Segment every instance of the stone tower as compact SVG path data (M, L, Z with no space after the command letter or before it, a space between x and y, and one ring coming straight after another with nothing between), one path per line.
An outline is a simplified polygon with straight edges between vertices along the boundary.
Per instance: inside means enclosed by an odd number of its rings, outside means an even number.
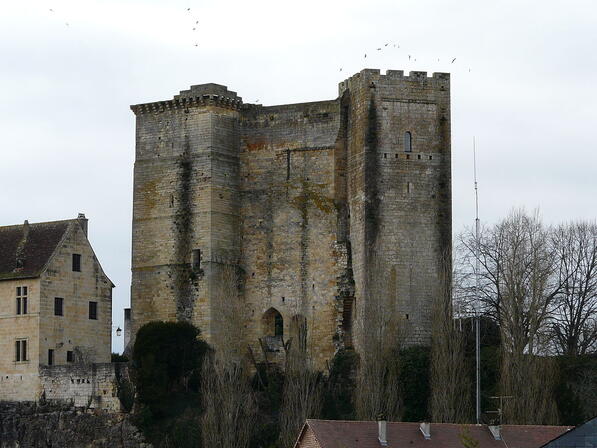
M384 292L398 315L408 323L410 343L424 343L429 340L431 301L438 288L441 256L451 245L450 105L449 75L394 71L363 70L340 84L337 100L267 107L244 103L235 93L216 83L194 86L170 100L131 106L137 118L133 219L132 308L133 335L143 323L153 320L188 320L200 327L205 338L217 346L226 304L217 292L222 272L232 268L239 278L237 291L243 303L242 323L236 336L257 353L280 354L281 341L294 337L303 340L315 364L322 367L340 346L353 343L352 329L358 307L367 307L377 294L368 293L371 272L383 270L387 278Z

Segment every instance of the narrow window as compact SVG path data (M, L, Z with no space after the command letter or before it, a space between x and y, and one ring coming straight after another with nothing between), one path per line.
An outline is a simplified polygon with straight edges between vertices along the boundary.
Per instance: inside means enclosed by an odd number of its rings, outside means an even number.
M193 269L199 269L201 264L201 253L200 249L196 249L192 250L192 265Z
M27 295L28 289L26 286L16 287L16 314L19 315L23 314L27 314Z
M81 272L81 255L79 254L72 254L72 271L77 272Z
M27 340L22 339L16 341L15 352L15 360L18 362L22 362L27 360Z
M278 337L282 337L283 335L283 320L282 316L278 313L279 314L275 315L274 322L274 335Z
M49 349L48 352L48 364L49 366L53 365L54 361L54 351L53 349Z
M74 360L73 351L67 351L66 361L69 362L74 362Z
M412 152L412 135L410 131L406 131L404 135L404 151L407 152Z
M93 301L90 301L89 304L89 319L96 320L97 320L97 302Z
M54 304L54 315L57 316L63 316L63 298L55 297Z

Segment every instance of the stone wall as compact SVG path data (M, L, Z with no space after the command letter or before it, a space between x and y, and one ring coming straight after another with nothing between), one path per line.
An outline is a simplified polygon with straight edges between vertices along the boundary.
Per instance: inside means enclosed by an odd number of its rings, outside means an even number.
M41 277L41 287L39 333L39 365L48 365L48 349L54 350L54 365L67 364L67 352L72 351L76 361L88 363L103 363L111 361L112 283L105 274L88 240L85 232L77 221L73 221L66 236ZM57 296L63 299L63 316L56 316L54 312L54 301ZM81 272L75 272L72 268L72 254L81 254ZM97 303L97 319L89 319L89 304L92 300Z
M71 403L78 408L101 409L107 411L118 412L122 409L118 395L118 379L128 379L128 369L126 364L116 363L105 363L103 364L90 364L51 366L40 366L40 372L41 398L48 401L58 401Z
M19 279L17 280L7 280L0 282L0 400L35 400L38 395L39 385L38 376L39 340L40 284L39 279ZM28 287L28 307L27 314L16 315L16 287ZM15 340L27 340L27 360L18 362L16 360Z
M82 411L66 405L28 403L0 402L0 448L35 447L78 448L150 448L139 431L132 423L128 414L112 413L93 411Z

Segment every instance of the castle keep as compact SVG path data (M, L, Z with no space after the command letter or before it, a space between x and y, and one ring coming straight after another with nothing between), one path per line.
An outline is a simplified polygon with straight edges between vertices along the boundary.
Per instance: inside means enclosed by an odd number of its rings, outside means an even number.
M392 309L408 326L408 338L411 343L426 342L430 336L431 301L438 288L441 257L451 245L450 74L394 71L381 72L367 69L340 83L338 99L269 107L244 103L237 94L218 84L196 85L169 100L131 106L136 116L136 156L134 178L132 281L132 332L151 320L190 320L202 330L205 339L217 346L226 335L221 331L225 305L219 283L232 268L239 278L236 289L243 303L242 323L236 336L261 354L260 341L269 351L278 351L279 342L299 333L316 365L322 367L340 346L360 343L353 330L361 310L374 306L379 294L371 293L371 275L379 272ZM366 330L368 322L360 322Z

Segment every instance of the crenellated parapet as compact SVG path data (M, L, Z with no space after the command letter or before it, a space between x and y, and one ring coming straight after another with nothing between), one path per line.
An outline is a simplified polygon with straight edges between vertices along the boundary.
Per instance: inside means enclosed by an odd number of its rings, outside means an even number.
M341 95L352 86L362 86L366 83L366 87L373 88L379 83L390 82L416 82L426 84L428 83L440 86L440 91L442 85L449 85L450 77L450 73L436 72L429 76L427 72L423 71L412 71L405 75L403 70L387 70L384 76L379 69L364 69L347 79L339 83L339 95Z
M210 83L209 84L195 85L188 90L183 90L171 100L153 102L135 105L131 105L131 110L136 114L157 113L169 110L173 110L186 109L196 107L204 107L211 106L235 110L240 110L243 104L242 98L238 96L236 92L229 91L226 86Z

